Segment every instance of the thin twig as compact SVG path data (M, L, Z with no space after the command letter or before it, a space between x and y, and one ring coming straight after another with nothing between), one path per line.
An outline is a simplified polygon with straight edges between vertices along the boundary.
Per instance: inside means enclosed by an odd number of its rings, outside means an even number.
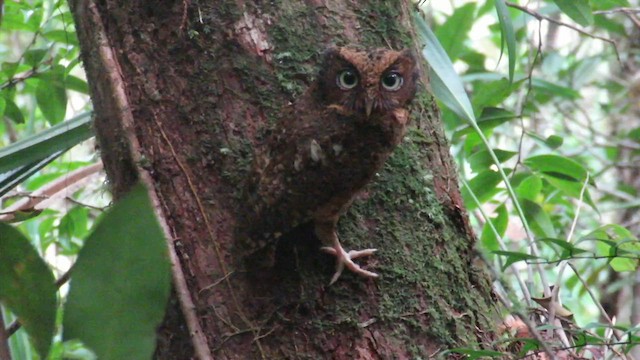
M634 8L623 7L619 8L615 8L607 10L592 11L595 16L596 15L610 14L619 13L640 13L640 8Z
M586 36L606 42L612 45L617 58L618 62L622 63L619 53L618 54L617 44L614 40L590 33L575 26L555 19L551 17L543 15L535 11L524 6L509 2L505 2L506 5L524 12L534 17L540 21L545 20L560 26L566 27Z
M608 324L610 325L613 330L613 334L617 340L621 341L622 339L619 331L615 329L615 325L612 319L608 314L596 296L590 288L586 280L581 276L579 272L572 263L568 263L568 266L572 269L574 273L585 289L600 312L602 316L606 319ZM625 359L634 360L634 358L629 354L624 354Z

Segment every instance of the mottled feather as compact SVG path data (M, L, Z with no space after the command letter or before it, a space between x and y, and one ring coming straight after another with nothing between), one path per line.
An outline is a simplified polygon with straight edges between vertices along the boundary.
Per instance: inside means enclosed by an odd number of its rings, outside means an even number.
M359 191L369 183L403 137L409 117L407 106L414 96L418 75L415 60L409 51L397 51L382 49L363 51L345 47L327 49L317 79L303 96L284 110L281 119L257 155L247 191L248 212L245 226L252 241L263 242L258 237L275 237L304 222L314 221L317 234L326 245L339 246L335 230L338 219L347 209Z

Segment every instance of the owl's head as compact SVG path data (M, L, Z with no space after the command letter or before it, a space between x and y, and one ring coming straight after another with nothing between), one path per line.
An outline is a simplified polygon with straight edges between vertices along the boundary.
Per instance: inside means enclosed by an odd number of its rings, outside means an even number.
M368 118L375 114L383 114L406 105L414 98L418 76L415 58L409 50L398 51L385 49L376 49L369 51L361 51L347 47L332 47L325 51L324 57L318 79L318 88L320 96L327 106L339 106L343 111L356 115L364 115Z

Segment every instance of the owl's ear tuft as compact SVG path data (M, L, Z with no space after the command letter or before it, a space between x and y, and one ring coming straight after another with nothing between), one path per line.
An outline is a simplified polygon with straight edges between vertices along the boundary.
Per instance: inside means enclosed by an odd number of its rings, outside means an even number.
M414 53L411 49L405 49L401 51L399 56L398 57L398 61L402 61L410 67L415 67L416 63L416 57Z
M333 44L323 51L321 58L326 61L328 59L333 58L340 55L340 50L337 46L333 46Z

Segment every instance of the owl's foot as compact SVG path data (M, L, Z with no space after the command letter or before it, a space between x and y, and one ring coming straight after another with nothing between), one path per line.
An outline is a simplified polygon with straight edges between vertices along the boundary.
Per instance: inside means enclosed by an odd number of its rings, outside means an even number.
M363 269L351 260L361 257L373 255L372 254L378 250L376 249L353 250L346 252L339 242L332 247L322 247L321 250L329 254L336 256L337 260L336 267L336 271L331 280L329 285L333 284L340 276L345 267L357 274L365 277L376 278L380 275Z

